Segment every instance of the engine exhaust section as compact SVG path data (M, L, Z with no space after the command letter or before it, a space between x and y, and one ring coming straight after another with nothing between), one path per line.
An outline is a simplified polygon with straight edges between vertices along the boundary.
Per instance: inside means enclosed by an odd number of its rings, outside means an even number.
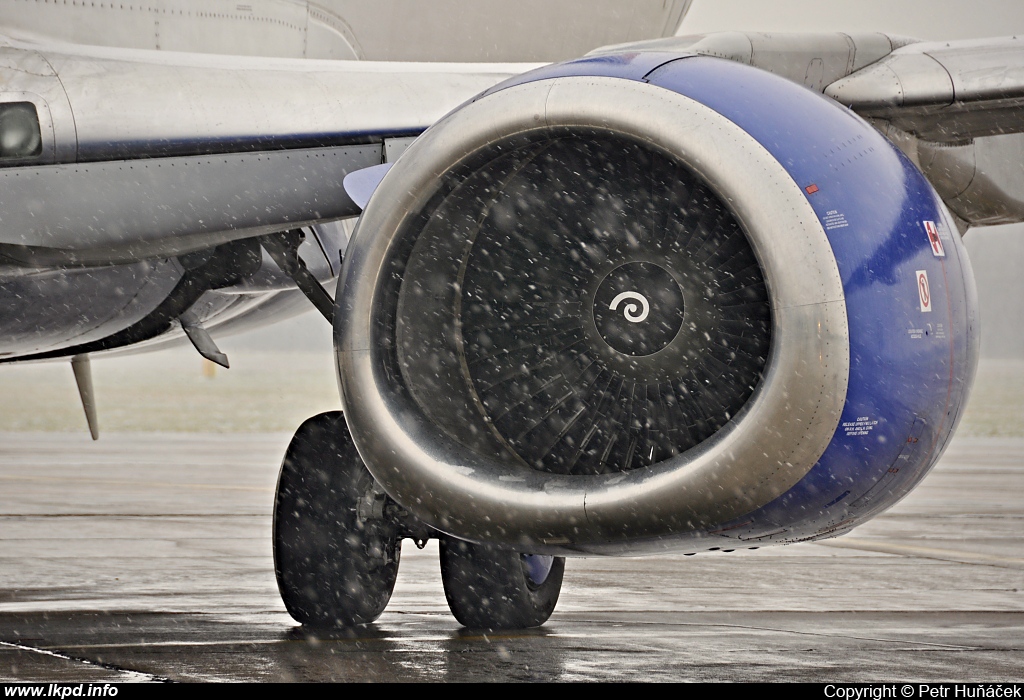
M498 86L444 118L414 143L383 178L354 232L339 284L335 328L338 369L347 423L362 460L391 497L428 525L457 538L543 554L614 554L759 545L840 534L902 498L938 459L964 403L978 356L973 280L950 216L923 176L868 124L822 96L754 68L706 57L635 53L591 58L541 69Z

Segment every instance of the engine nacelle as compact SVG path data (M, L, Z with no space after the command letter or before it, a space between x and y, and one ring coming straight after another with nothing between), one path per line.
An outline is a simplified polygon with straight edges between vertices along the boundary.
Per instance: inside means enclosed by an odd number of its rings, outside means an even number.
M824 97L763 71L715 58L643 53L595 57L544 68L494 88L440 121L413 144L380 183L355 230L339 285L335 333L340 383L350 431L367 466L388 493L426 523L455 536L540 553L615 553L760 545L837 535L893 504L914 486L938 459L958 419L976 367L977 337L973 278L950 216L922 174L866 122Z

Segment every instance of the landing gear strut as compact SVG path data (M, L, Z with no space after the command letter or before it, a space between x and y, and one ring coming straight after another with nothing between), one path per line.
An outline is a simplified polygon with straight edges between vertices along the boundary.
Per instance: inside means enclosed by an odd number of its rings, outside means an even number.
M305 420L291 440L283 462L277 490L273 526L275 573L285 606L295 620L311 627L345 627L372 622L380 616L390 599L396 581L403 537L413 538L419 546L439 533L420 523L386 495L362 463L340 412L329 412ZM466 627L500 629L524 628L542 625L551 615L559 595L564 569L564 558L526 555L440 536L441 571L447 602L456 619Z

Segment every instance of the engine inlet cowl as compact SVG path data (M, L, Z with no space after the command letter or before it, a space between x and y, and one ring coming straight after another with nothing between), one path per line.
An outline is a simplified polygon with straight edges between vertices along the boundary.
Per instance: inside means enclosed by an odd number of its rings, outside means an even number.
M451 114L417 140L385 177L356 228L340 283L336 334L339 370L349 427L367 466L390 494L429 524L459 537L546 552L605 552L688 533L755 509L781 494L807 473L834 433L843 403L850 361L843 291L827 238L798 186L771 155L739 127L691 98L652 85L615 78L562 77L500 89Z

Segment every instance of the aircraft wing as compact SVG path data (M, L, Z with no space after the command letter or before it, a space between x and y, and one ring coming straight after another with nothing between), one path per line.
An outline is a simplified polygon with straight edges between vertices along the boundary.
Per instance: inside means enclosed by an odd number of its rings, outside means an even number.
M148 345L188 334L204 355L222 357L204 337L204 327L272 320L295 312L293 303L270 303L273 297L294 296L294 277L283 273L257 237L302 230L305 240L298 251L312 277L324 283L337 276L347 231L337 222L360 213L342 185L346 174L390 161L431 124L479 92L538 64L403 63L238 57L111 48L7 39L0 42L0 317L5 331L0 340L0 356L15 359L40 359ZM333 302L322 291L317 293L325 308Z
M121 262L194 250L227 240L354 215L359 210L336 184L349 172L386 161L385 140L401 144L474 95L537 64L451 64L248 58L61 45L47 47L10 40L0 42L0 70L4 79L4 101L32 101L40 115L41 152L22 162L8 158L6 165L36 165L44 169L19 168L0 191L0 245L6 258L35 264ZM1013 172L987 177L1006 163L1004 142L993 155L987 137L1021 132L1024 94L1024 50L1017 39L922 44L883 35L758 35L729 33L697 38L672 38L632 45L651 54L712 55L753 65L804 83L873 120L899 145L901 134L913 139L907 152L922 167L965 226L1024 220L1024 180ZM108 201L100 224L78 215L99 201ZM34 195L50 172L62 174L47 181L51 195L44 203ZM153 167L150 158L179 158ZM302 162L284 153L307 151ZM144 159L126 169L120 161ZM88 170L69 166L94 163ZM243 154L265 153L256 160Z
M976 138L1024 131L1024 42L1014 37L1004 39L914 43L898 49L879 61L829 85L824 93L864 116L886 121L918 138L941 143L959 143Z
M26 264L115 263L183 253L230 240L358 214L340 184L346 173L387 161L386 142L413 137L464 100L534 64L424 64L229 57L73 46L41 46L9 41L0 44L0 94L8 130L18 129L18 110L28 109L38 117L38 143L22 154L12 147L2 155L0 174L0 255Z
M630 49L647 52L680 51L743 63L782 76L828 96L871 121L925 173L954 215L962 233L971 225L993 225L1024 221L1024 174L1018 166L1024 159L1024 45L1017 37L925 43L911 38L876 33L780 34L725 32L712 34L661 39L602 49L600 54Z
M1024 44L1016 36L1008 38L965 41L914 43L897 49L883 59L827 86L825 94L865 116L906 152L925 173L956 217L961 233L972 225L994 225L1024 221L1024 173L1019 166L1024 157Z

